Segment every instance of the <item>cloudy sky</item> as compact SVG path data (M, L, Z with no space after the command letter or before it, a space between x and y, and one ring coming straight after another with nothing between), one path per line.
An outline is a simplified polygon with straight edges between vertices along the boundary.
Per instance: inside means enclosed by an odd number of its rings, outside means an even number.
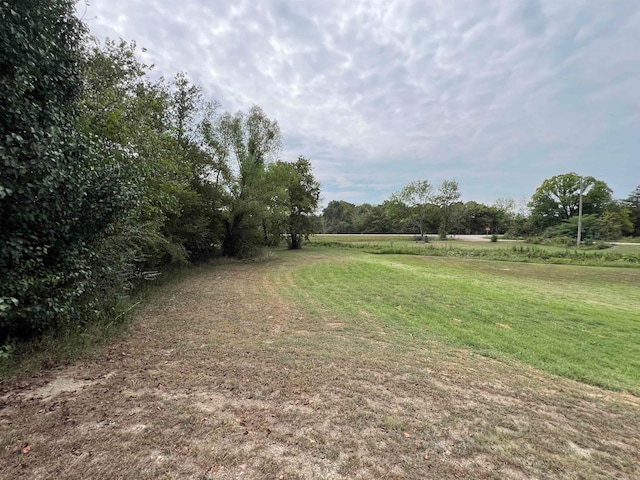
M299 154L310 158L323 188L323 202L341 198L356 203L379 203L412 180L426 179L435 185L445 179L458 180L464 201L475 200L490 204L500 196L520 200L531 195L546 177L573 171L607 181L617 199L625 197L640 183L640 2L636 0L267 0L91 0L78 4L78 12L96 37L134 40L148 51L143 59L156 65L155 74L169 78L184 70L208 97L232 112L258 104L281 125L284 141L283 160L295 160Z

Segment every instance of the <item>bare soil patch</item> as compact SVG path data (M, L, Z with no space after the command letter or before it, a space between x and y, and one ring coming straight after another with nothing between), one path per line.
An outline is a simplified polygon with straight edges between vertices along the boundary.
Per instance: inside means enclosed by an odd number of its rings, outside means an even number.
M330 313L303 311L281 294L291 280L287 272L296 257L287 258L264 264L227 264L198 269L181 284L166 288L140 314L127 340L114 344L76 364L7 387L0 395L0 478L13 479L87 478L250 479L563 478L640 478L640 399L545 375L527 366L503 363L432 342L423 343L391 330L368 314L353 318L334 318Z

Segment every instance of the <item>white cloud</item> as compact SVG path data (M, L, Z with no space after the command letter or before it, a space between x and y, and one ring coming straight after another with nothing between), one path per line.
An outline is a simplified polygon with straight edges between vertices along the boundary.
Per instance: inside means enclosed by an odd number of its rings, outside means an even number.
M326 190L323 196L349 194L354 201L378 201L412 179L428 178L433 183L455 176L466 198L491 203L495 197L530 195L545 177L574 170L606 180L620 197L627 195L639 181L638 143L640 92L636 86L640 73L640 4L632 0L614 2L500 1L293 1L239 2L192 0L136 1L94 0L84 16L94 35L134 39L147 48L158 73L169 78L182 69L226 110L246 109L255 102L280 123L285 137L285 155L292 158L300 154L310 157ZM491 189L486 189L487 179L496 179Z

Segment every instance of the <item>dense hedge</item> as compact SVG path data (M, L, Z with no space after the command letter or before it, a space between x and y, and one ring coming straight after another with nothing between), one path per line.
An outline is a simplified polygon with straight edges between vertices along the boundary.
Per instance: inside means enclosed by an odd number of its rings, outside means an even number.
M74 3L70 1L24 1L0 4L0 144L0 279L0 315L1 341L9 335L19 335L72 320L78 315L73 301L85 292L91 277L89 244L117 211L119 202L110 201L96 209L92 180L97 176L84 174L92 169L91 148L75 128L78 114L78 100L82 91L82 48L85 29L73 13Z

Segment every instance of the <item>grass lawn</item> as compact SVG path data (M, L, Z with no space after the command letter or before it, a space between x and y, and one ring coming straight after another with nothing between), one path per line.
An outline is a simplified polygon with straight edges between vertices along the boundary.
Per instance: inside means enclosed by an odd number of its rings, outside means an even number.
M404 255L374 255L355 250L341 251L319 247L317 251L325 261L296 269L293 292L298 299L315 311L331 311L340 316L357 318L372 317L392 328L404 330L427 345L431 338L455 345L469 347L481 354L497 358L518 360L545 371L598 386L640 394L640 270L568 265L547 265Z
M305 246L302 251L277 251L256 262L221 261L191 269L178 280L162 285L141 304L126 335L39 373L0 380L0 479L236 479L477 479L481 480L539 478L577 479L640 478L640 399L619 389L638 393L638 269L604 268L485 261L446 257L375 255L356 249ZM568 379L606 386L609 390Z

